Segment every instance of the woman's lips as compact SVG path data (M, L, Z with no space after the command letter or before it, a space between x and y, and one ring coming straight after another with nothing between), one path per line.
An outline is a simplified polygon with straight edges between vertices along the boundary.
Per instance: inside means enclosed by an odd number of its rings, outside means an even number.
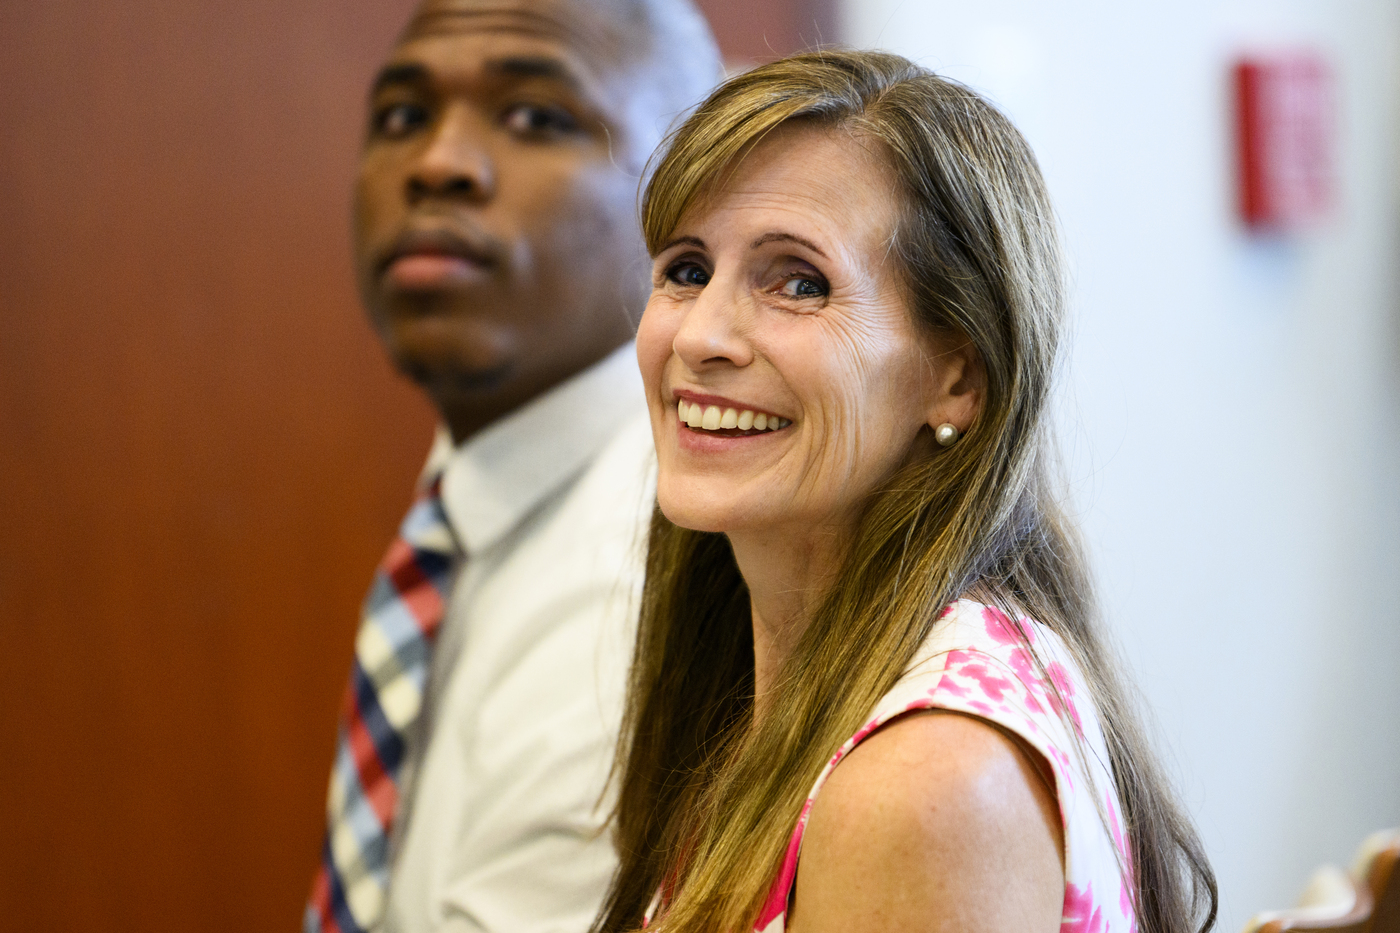
M758 410L736 405L731 406L688 401L684 398L678 398L677 404L678 420L690 429L708 432L723 432L729 436L743 436L763 433L781 429L790 424L790 420Z

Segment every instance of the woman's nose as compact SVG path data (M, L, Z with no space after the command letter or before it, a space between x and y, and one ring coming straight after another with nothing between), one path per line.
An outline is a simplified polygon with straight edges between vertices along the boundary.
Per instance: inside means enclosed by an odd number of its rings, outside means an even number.
M688 306L673 341L673 350L686 366L695 372L722 366L744 367L752 362L753 355L744 324L747 315L740 296L720 278L712 280Z
M494 165L488 151L488 129L467 113L449 110L434 129L428 143L411 167L406 183L406 195L410 204L416 204L426 199L437 198L482 202L493 196L496 181Z

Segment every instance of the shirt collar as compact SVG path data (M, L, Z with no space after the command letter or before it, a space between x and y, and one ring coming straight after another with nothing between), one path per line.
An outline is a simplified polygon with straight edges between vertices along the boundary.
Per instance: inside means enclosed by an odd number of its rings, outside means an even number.
M442 470L442 503L453 529L468 553L481 553L503 538L552 492L589 462L629 419L641 410L644 398L633 345L630 341L597 363L480 430L454 449L448 430L440 424L422 476L424 481Z

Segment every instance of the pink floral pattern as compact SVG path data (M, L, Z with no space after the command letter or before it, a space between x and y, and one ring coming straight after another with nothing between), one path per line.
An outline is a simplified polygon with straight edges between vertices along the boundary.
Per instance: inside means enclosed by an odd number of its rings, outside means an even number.
M803 836L812 805L831 772L856 745L897 716L916 709L946 709L982 717L1014 733L1045 757L1053 774L1065 838L1066 884L1061 933L1136 933L1130 885L1131 857L1112 778L1106 767L1108 755L1089 694L1068 651L1053 632L1027 618L1011 619L998 609L962 599L944 611L916 660L896 687L880 701L871 719L837 751L815 784L797 821L782 865L755 926L756 933L782 933L797 870Z

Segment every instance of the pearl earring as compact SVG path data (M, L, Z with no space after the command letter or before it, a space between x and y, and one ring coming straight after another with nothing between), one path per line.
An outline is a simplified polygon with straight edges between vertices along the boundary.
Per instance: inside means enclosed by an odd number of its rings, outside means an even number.
M935 439L938 444L943 447L949 447L956 443L960 436L959 430L952 423L943 423L936 427L934 433Z

